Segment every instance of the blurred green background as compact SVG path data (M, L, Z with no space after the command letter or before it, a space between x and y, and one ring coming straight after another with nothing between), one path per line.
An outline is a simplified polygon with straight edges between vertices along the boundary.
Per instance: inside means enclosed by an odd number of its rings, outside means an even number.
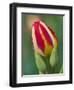
M59 55L59 63L57 69L60 69L63 64L63 15L46 15L42 14L44 15L40 14L42 15L36 14L28 14L22 13L22 22L21 20L22 24L22 75L33 75L38 74L38 72L35 62L34 51L32 41L32 26L33 22L39 19L45 22L48 26L52 28L53 32L54 30L56 34L57 35L59 47L58 46L59 53L58 57Z

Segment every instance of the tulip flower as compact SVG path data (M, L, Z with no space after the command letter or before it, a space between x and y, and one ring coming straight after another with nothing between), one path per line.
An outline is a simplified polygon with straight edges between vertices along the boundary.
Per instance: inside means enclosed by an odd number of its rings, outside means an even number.
M51 55L51 53L54 47L57 47L58 43L56 35L54 31L51 31L53 30L49 27L43 22L39 20L35 22L34 21L32 28L32 36L33 46L36 52L37 52L41 55L44 56L48 57L47 56Z

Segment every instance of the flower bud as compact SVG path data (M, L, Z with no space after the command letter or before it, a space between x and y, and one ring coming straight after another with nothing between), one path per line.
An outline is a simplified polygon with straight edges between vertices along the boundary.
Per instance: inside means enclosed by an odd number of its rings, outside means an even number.
M35 51L37 51L40 55L45 56L51 55L52 49L55 47L57 47L57 42L58 44L57 38L55 34L55 32L53 32L51 28L47 27L47 26L44 22L40 21L36 21L36 23L35 21L32 27L32 38L33 44Z

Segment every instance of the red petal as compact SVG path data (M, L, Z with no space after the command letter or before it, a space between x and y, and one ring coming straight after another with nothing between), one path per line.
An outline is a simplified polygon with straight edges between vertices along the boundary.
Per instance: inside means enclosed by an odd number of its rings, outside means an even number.
M48 27L52 35L53 35L57 42L58 42L58 40L56 36L56 33L49 27Z
M45 27L41 24L40 23L40 27L45 37L45 38L50 45L53 46L53 44L52 40Z
M39 26L40 23L38 22L40 21L36 22L35 21L34 26L35 34L38 47L43 51L44 51L45 45L44 46L44 41L40 33Z

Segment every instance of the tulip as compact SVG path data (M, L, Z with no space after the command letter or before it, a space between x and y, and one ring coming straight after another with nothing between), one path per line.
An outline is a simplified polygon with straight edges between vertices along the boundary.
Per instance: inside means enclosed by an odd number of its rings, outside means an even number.
M50 27L49 27L43 22L39 20L35 22L34 21L32 28L32 36L33 46L36 52L37 52L41 55L44 56L48 57L47 56L51 55L51 53L54 47L57 47L58 43L58 42L55 32L54 33Z

